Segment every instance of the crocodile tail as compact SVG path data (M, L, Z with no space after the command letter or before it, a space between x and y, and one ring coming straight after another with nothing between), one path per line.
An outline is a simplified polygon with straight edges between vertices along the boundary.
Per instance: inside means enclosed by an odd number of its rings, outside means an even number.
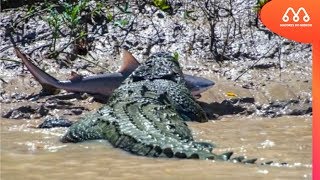
M129 152L137 155L153 157L171 158L190 159L210 160L221 161L228 161L234 163L255 164L258 158L247 159L243 156L232 157L233 153L232 151L228 151L220 154L215 154L210 151L213 149L206 147L208 146L202 147L199 146L198 142L192 142L190 147L190 143L186 143L181 147L163 147L160 145L149 144L145 144L141 142L137 142L136 140L131 137L121 135L123 136L118 136L118 138L113 145L118 148L121 148ZM273 161L262 162L261 165L272 165ZM281 164L286 165L286 162Z
M184 146L175 147L171 147L171 145L151 144L146 143L141 141L137 141L136 139L131 137L127 135L119 135L121 136L114 135L113 141L108 140L114 147L122 149L136 155L154 157L170 158L191 159L200 159L207 160L205 159L228 161L234 152L229 152L218 155L212 153L205 148L193 145L191 142L182 144Z
M15 47L15 51L18 58L19 57L22 61L23 63L34 77L42 86L42 92L48 93L50 94L54 94L57 92L58 88L59 81L42 70L35 65L29 60L25 54L21 52L19 48Z

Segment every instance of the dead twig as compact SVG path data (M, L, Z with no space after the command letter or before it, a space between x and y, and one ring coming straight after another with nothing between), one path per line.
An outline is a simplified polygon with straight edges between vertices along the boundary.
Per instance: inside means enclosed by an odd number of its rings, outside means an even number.
M13 62L21 64L23 62L21 62L17 60L6 58L0 58L0 61L6 61Z
M87 62L103 69L109 71L109 69L98 64L98 62L95 62L81 55L76 54L67 52L62 52L60 53L65 53L66 54L75 56L81 59L82 59Z

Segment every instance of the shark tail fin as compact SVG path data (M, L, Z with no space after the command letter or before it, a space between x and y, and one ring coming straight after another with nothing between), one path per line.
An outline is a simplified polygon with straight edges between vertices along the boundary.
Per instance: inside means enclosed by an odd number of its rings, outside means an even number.
M34 64L31 61L25 54L21 52L19 48L15 47L14 47L17 57L19 57L22 61L23 63L34 77L41 85L43 89L42 88L42 93L47 94L55 94L59 91L58 90L59 81L45 72L39 68Z

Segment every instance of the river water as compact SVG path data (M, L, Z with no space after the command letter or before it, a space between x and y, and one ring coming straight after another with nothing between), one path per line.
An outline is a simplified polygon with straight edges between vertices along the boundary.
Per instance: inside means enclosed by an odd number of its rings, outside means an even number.
M214 142L217 146L214 152L219 153L230 150L234 151L236 155L244 155L251 159L257 157L259 162L271 160L278 162L287 162L288 166L267 166L243 164L236 164L229 162L197 160L162 159L142 157L131 155L119 149L115 149L105 141L96 141L74 144L64 144L59 142L59 138L66 132L66 128L40 129L33 128L42 120L11 120L1 119L1 180L32 179L237 179L241 177L248 179L311 179L312 164L312 121L310 116L269 118L232 116L223 118L217 121L210 121L206 123L188 123L193 132L196 139L204 141Z

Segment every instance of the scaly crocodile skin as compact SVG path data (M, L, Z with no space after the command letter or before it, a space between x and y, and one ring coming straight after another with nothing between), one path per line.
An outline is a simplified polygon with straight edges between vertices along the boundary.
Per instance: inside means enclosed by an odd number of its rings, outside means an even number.
M112 95L107 105L103 107L95 113L88 116L71 126L69 130L62 139L62 142L79 142L87 140L100 139L106 139L115 147L119 148L137 155L156 157L167 157L205 159L213 159L228 160L233 152L228 152L220 155L216 155L211 152L213 145L209 143L194 141L190 130L185 122L189 120L203 122L207 121L205 113L192 96L188 89L186 88L181 69L177 61L169 53L157 53L152 56L143 64L136 69ZM242 161L243 157L233 158L237 161ZM242 162L256 161L254 159Z

